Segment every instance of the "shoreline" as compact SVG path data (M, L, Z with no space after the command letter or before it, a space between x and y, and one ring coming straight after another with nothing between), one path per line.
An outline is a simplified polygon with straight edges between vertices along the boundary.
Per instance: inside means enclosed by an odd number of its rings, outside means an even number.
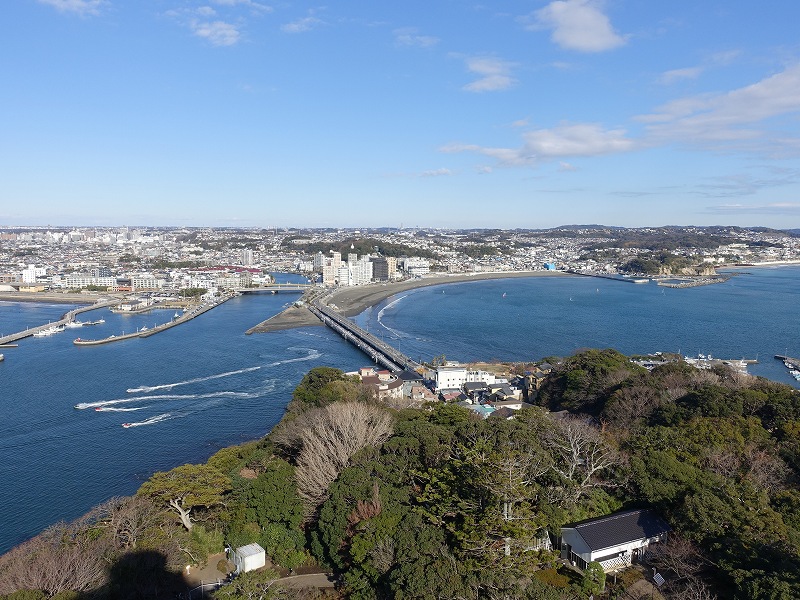
M375 283L366 285L340 288L335 290L327 297L326 304L334 306L347 317L352 317L398 293L429 286L476 281L513 278L575 276L561 271L543 271L519 271L483 272L468 274L439 275L439 274L391 283ZM311 326L322 326L321 322L307 307L294 305L253 327L247 333L264 333Z
M108 294L102 295L48 293L44 292L0 292L0 301L17 302L33 302L59 304L94 304L100 300L112 297Z

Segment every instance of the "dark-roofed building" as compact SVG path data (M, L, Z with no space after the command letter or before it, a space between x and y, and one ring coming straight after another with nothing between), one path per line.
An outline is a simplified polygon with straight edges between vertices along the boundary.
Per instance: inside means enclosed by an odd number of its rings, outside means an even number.
M597 561L603 566L604 571L609 572L624 568L637 561L644 553L650 544L665 540L670 528L657 514L649 510L630 510L565 526L561 530L561 557L573 562L582 569L586 569L588 562Z

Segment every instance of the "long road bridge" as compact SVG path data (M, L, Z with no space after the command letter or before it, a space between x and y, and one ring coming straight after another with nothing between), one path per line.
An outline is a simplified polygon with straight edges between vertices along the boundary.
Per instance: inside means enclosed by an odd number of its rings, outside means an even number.
M407 356L357 325L352 321L316 299L307 308L325 324L341 335L345 339L357 347L375 361L392 371L400 371L406 369L415 369L422 366Z
M293 283L277 283L273 284L250 288L239 288L235 290L239 293L252 293L269 292L273 293L284 292L304 292L315 286L313 284Z

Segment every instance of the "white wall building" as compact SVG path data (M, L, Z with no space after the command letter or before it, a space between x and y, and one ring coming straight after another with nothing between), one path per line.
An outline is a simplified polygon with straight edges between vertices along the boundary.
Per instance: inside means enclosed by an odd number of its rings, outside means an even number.
M451 364L437 367L434 378L437 392L443 389L460 389L466 382L482 382L488 384L486 385L497 383L497 379L494 374L478 370L469 370L465 367L460 365Z
M265 550L258 543L253 543L235 549L232 553L232 560L236 569L236 573L242 573L252 571L265 566L266 562Z
M624 568L639 560L651 543L665 540L670 528L658 515L648 510L631 510L581 522L561 528L561 557L569 560L582 569L586 569L589 562L595 561L600 563L606 573Z
M21 275L23 283L35 283L38 277L46 275L46 268L42 267L37 267L31 263L26 269L22 270Z

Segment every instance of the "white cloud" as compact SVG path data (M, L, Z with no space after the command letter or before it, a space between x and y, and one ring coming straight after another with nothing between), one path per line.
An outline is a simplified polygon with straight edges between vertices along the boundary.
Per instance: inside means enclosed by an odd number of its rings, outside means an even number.
M697 192L701 195L711 197L734 197L752 195L769 188L784 187L796 185L800 179L800 170L794 169L772 169L759 176L739 173L733 175L710 178L707 182L696 186Z
M716 214L723 214L727 215L734 214L758 214L781 215L789 215L796 216L800 215L800 203L786 203L771 203L755 205L735 204L728 204L713 206L707 208L708 212Z
M664 72L658 79L659 83L669 85L678 81L697 78L706 71L711 68L717 68L727 66L740 55L740 51L736 50L732 50L715 53L706 59L701 66L690 67L671 70Z
M237 6L239 5L251 8L259 11L268 12L272 12L272 7L252 0L211 0L212 3L222 6Z
M584 52L599 52L609 50L625 44L626 39L614 31L609 19L601 10L601 3L597 0L555 0L543 8L533 13L534 22L528 29L553 29L551 39L562 48Z
M450 169L444 168L437 169L429 170L423 172L420 177L431 177L450 176L454 174Z
M300 33L309 31L324 23L323 21L313 16L307 16L281 26L281 30L287 33Z
M654 113L636 117L640 122L648 123L648 135L655 142L675 141L720 143L724 142L756 140L763 141L770 139L774 143L785 148L796 147L799 140L784 130L771 135L757 127L766 119L800 113L800 63L753 84L724 93L708 94L679 99L663 105Z
M720 65L724 66L729 64L741 54L741 50L730 50L728 51L723 51L715 53L710 57L709 62L716 65Z
M700 67L690 67L688 68L675 69L664 72L659 78L659 82L666 85L669 85L678 81L688 79L695 79L703 73L704 68Z
M568 172L577 171L577 167L576 167L568 162L563 161L559 162L559 166L558 170L562 172Z
M235 44L239 41L240 33L235 25L223 21L205 22L199 22L195 21L189 24L193 33L199 37L207 39L213 46L230 46Z
M107 4L106 0L37 0L42 4L51 6L62 12L68 12L75 13L82 16L89 15L95 15L99 14L101 7Z
M466 59L466 65L470 72L481 75L481 78L469 84L465 85L462 89L473 92L480 92L504 90L513 86L517 82L510 74L512 68L514 64L499 59L488 57L475 57Z
M517 149L484 147L477 145L453 144L440 148L444 152L474 152L495 158L500 166L526 166L561 158L594 156L631 151L636 147L636 142L626 136L626 132L620 129L606 130L595 124L566 124L555 128L535 130L523 133L523 146Z
M439 38L431 36L418 35L417 30L413 28L403 28L394 30L395 43L400 46L411 46L425 48L434 46L440 41Z
M204 17L211 17L216 15L216 11L212 7L208 6L203 6L196 9L197 14Z

